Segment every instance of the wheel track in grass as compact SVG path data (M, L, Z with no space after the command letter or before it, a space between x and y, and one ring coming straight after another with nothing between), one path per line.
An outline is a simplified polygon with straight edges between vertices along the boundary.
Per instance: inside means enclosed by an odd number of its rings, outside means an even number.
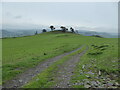
M81 47L74 50L60 55L52 58L50 59L48 59L37 65L36 67L28 69L28 70L20 74L11 80L7 81L5 84L4 83L2 87L5 88L19 88L27 83L34 77L38 74L40 73L47 68L52 64L57 61L61 59L61 58L70 54L76 51L81 49L83 46L81 46Z
M56 85L55 84L54 88L70 88L71 86L70 80L72 75L74 75L74 73L73 73L77 64L80 60L80 57L84 54L85 54L88 49L88 47L86 47L86 49L82 52L73 56L63 64L60 66L59 67L59 71L58 69L57 74L55 78L57 79L55 79Z

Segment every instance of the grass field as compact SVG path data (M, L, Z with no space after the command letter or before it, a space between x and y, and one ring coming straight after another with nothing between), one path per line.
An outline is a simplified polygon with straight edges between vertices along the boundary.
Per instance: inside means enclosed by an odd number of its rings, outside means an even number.
M26 69L30 67L32 67L36 65L37 63L42 61L48 58L53 57L60 54L70 51L81 46L83 44L77 40L82 39L77 37L84 37L82 36L81 36L73 34L54 34L48 33L46 34L40 34L40 35L24 37L14 38L3 39L3 78L4 82L6 80L12 79L11 78L20 73ZM43 54L45 53L46 55Z
M21 73L28 69L29 68L33 67L45 60L52 57L59 55L63 53L71 51L83 45L88 46L89 48L89 50L87 52L82 58L79 63L76 67L75 74L72 78L71 81L71 83L79 83L77 82L87 78L89 78L85 76L89 74L83 73L80 77L80 71L88 72L89 71L93 72L97 75L96 76L100 74L100 76L113 73L117 73L118 69L118 39L116 38L101 38L89 36L84 36L76 34L68 33L50 32L46 32L48 33L44 33L33 36L20 37L14 38L7 38L2 40L3 49L2 53L3 71L3 83L4 83ZM39 81L42 87L49 87L53 85L51 82L46 84L49 80L45 75L48 75L48 72L52 72L52 70L57 70L56 65L56 64L60 64L64 63L64 59L65 60L70 56L67 56L62 59L51 66L50 67L50 68L46 70L35 78L42 78L45 80ZM38 87L36 83L38 83L33 81L29 83L34 87ZM76 84L71 87L83 87L83 85L78 85ZM92 80L93 78L89 79ZM28 86L25 87L29 87L29 84Z

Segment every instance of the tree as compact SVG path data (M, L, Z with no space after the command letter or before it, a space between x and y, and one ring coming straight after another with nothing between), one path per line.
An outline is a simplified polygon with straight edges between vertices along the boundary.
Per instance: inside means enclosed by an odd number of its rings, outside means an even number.
M68 31L68 28L66 28L66 31Z
M47 30L45 29L43 29L42 32L47 32Z
M65 32L67 31L67 28L63 26L60 27L64 33Z
M36 31L35 34L36 35L39 33Z
M77 35L79 33L77 29L76 31Z
M51 25L50 28L52 32L55 28L55 27Z
M70 29L72 33L75 33L74 29L71 27Z

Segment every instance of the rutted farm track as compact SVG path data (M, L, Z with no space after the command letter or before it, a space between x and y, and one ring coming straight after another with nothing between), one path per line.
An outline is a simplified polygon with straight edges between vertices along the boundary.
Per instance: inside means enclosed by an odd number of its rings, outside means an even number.
M70 52L66 53L63 54L50 59L46 60L43 62L37 65L36 67L28 69L28 70L23 73L19 75L13 79L9 81L3 85L3 88L19 88L26 84L31 80L32 80L32 78L36 76L46 69L55 62L68 55L81 49L83 46ZM74 71L74 67L75 67L77 62L80 60L80 56L81 56L85 53L87 49L82 52L71 57L71 59L66 61L62 66L60 64L59 68L61 69L58 70L56 76L56 80L59 81L59 83L57 83L57 88L58 86L63 87L68 87L67 81L68 83L70 79L70 78L73 74L74 73L69 74L70 70L71 72ZM60 80L64 78L65 75L67 78L61 81L58 80ZM63 73L64 74L60 74L61 70ZM61 66L63 68L60 68Z
M57 71L56 81L57 83L55 87L53 88L70 88L72 86L70 82L71 76L75 74L73 73L77 64L80 60L80 58L84 53L85 55L85 53L87 50L89 48L85 48L87 49L83 51L84 52L78 53L78 54L71 57L70 60L66 61L62 66L59 66L59 71Z

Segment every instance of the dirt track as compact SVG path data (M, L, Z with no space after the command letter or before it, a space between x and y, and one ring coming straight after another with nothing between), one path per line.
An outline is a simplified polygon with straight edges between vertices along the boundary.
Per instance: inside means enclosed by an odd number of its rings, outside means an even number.
M61 58L74 52L81 49L82 47L79 48L74 50L70 52L66 53L63 54L50 59L46 60L35 67L33 68L28 69L28 70L23 73L19 75L13 79L9 81L3 85L3 88L19 88L28 82L34 77L38 74L40 73L47 68L56 61L61 59ZM69 65L64 67L66 67L73 67L76 65L73 65L74 64L78 61L80 56L83 54L84 54L84 52L82 53L72 57L71 60L68 61L66 65ZM73 68L70 69L68 68L68 70L69 71L65 70L66 74ZM62 69L61 67L61 70L65 68L63 67ZM69 64L72 63L72 65L72 66ZM65 80L65 82L67 81L69 80ZM68 76L69 77L72 75ZM75 58L75 62L74 60Z

